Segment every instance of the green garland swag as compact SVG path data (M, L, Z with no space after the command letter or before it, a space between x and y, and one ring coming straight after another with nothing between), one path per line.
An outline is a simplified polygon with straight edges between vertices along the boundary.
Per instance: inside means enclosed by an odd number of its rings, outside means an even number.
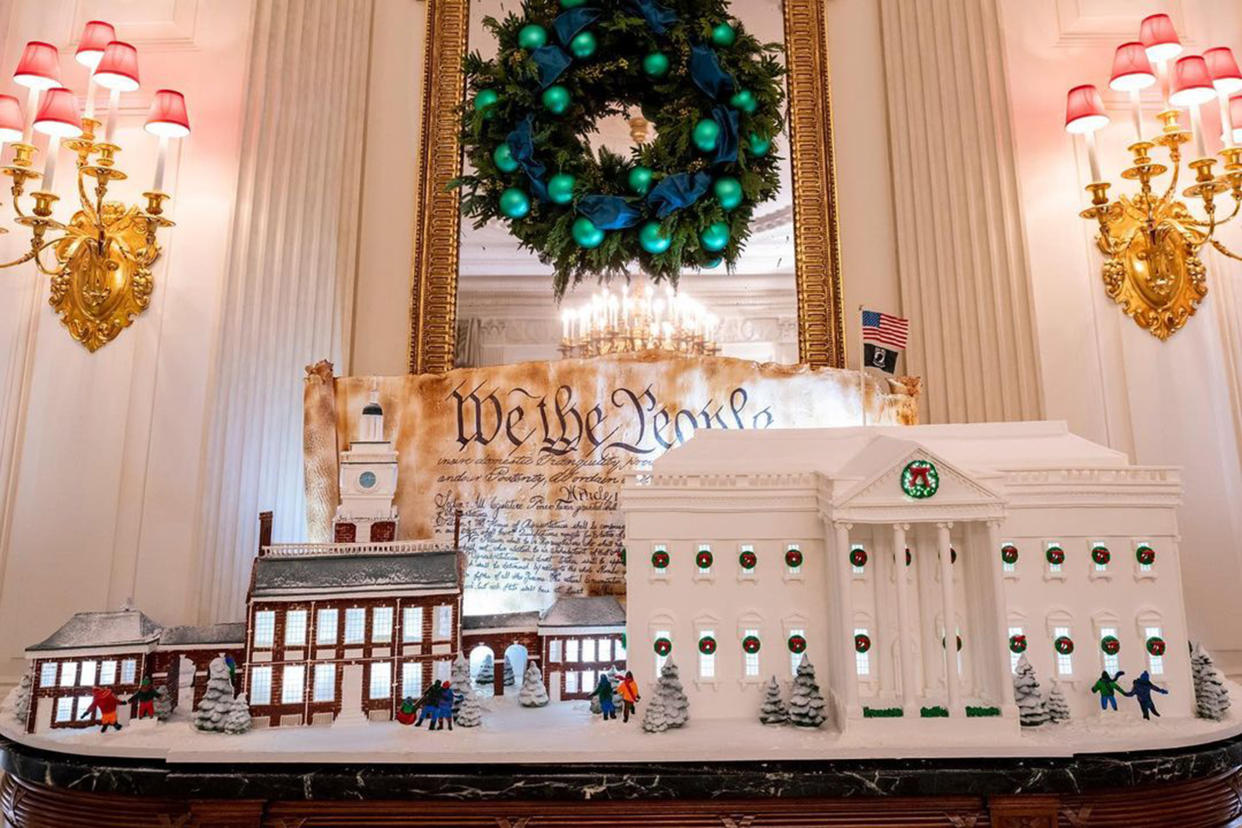
M731 17L725 0L525 0L520 16L483 20L498 42L498 56L490 61L473 52L463 59L468 91L462 110L463 147L472 171L451 183L462 190L462 212L478 228L494 219L507 220L511 234L554 270L555 296L587 277L626 276L636 264L654 280L677 284L682 269L733 266L746 241L755 206L773 198L779 189L778 159L771 139L784 129L784 67L778 58L780 44L762 44ZM600 119L636 108L657 128L654 140L633 147L629 159L603 148L593 153L589 139Z

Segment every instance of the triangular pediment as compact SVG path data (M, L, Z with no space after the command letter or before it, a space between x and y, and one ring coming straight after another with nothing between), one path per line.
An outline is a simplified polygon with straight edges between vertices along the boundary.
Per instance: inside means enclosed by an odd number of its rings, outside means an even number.
M981 515L1001 514L1004 502L996 492L976 480L974 476L913 441L882 436L873 441L842 469L841 478L834 483L833 510L839 512L886 511L912 518L916 512L936 513L969 511Z

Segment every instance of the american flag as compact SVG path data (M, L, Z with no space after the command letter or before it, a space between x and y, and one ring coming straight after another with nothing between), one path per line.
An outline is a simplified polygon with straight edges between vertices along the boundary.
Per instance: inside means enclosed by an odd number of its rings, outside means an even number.
M889 349L902 350L906 347L909 323L907 319L876 311L862 310L862 338L864 342L872 342Z

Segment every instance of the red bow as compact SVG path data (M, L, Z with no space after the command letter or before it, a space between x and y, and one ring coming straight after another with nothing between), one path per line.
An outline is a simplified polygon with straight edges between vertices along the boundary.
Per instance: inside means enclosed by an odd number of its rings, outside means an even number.
M929 474L931 469L930 465L910 465L910 472L911 477L910 482L911 486L919 485L930 486Z

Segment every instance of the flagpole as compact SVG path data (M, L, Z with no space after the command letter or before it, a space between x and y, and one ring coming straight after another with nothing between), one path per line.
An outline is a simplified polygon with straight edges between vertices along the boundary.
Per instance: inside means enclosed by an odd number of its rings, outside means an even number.
M858 356L859 364L858 368L859 374L860 405L862 425L864 428L867 423L866 412L865 389L865 353L864 332L862 316L865 307L861 304L858 307L860 328L859 326L859 347Z

